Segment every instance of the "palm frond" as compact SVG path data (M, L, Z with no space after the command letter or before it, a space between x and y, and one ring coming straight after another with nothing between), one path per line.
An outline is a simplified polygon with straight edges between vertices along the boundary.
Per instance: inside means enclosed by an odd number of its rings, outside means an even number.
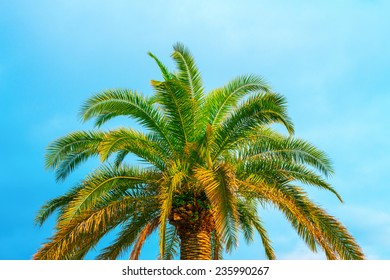
M234 190L236 186L234 175L229 167L221 165L212 170L208 170L200 167L195 170L195 176L200 183L206 195L212 206L215 223L216 232L225 242L227 251L230 251L238 245L238 213L235 200Z
M254 215L249 215L248 219L249 219L259 234L261 238L265 253L268 259L272 260L276 259L276 256L271 244L271 242L268 236L268 234L261 221L260 217L258 217L257 213L252 214Z
M315 168L321 172L326 176L328 176L334 172L329 157L323 152L308 142L298 138L292 137L286 137L270 130L262 130L262 131L254 134L254 137L249 137L237 143L237 148L241 161L250 160L280 160L309 165Z
M114 166L117 168L125 161L123 160L127 157L126 156L131 152L129 151L124 148L123 150L119 150L116 155L114 162Z
M331 216L327 214L317 206L310 201L307 196L299 187L286 185L269 186L264 184L259 185L246 182L242 182L245 186L257 191L260 195L259 199L264 199L278 207L284 214L288 220L311 249L315 252L317 243L323 249L328 259L360 259L364 258L360 248L352 237L341 224ZM327 225L321 224L324 221ZM343 248L338 246L343 244Z
M129 152L136 155L140 158L153 165L161 170L165 170L166 161L170 159L171 153L168 147L163 144L165 144L158 136L151 134L147 134L126 128L120 128L107 132L99 148L99 152L101 160L104 161L113 153L118 152Z
M104 136L104 132L98 131L76 131L58 139L49 144L46 151L45 160L45 164L46 168L52 168L56 170L56 180L63 180L80 164L92 156L97 156L98 152L98 147Z
M186 167L179 162L174 162L172 168L164 174L162 179L160 183L160 191L159 198L161 207L160 214L160 229L159 233L160 243L160 256L164 256L166 247L166 234L167 224L168 218L172 208L172 203L174 194L177 189L180 189L184 182L187 175Z
M103 249L101 253L97 257L97 259L102 260L114 260L121 256L128 248L134 245L139 237L143 230L145 230L145 234L150 230L154 231L154 226L150 225L150 222L158 219L158 208L157 204L150 203L148 207L143 207L143 211L135 211L129 216L127 220L122 227L120 232L117 234L117 238L108 246Z
M190 110L192 125L192 132L189 137L198 137L204 131L204 127L199 124L204 122L205 118L201 111L203 106L205 97L204 93L203 84L200 73L193 57L188 49L181 43L176 43L173 48L174 50L171 56L175 62L178 70L175 74L180 82L182 88L189 94L190 100L190 104L191 112ZM193 138L189 141L195 141Z
M42 226L43 224L47 219L51 215L57 210L65 208L74 198L79 191L84 187L82 185L73 188L67 193L66 194L53 199L45 203L41 208L36 216L34 220L36 225Z
M171 56L175 60L178 71L177 76L183 85L184 85L188 88L191 97L194 101L194 105L196 106L200 105L200 102L203 98L203 85L200 73L192 56L187 48L181 43L178 43L173 46L174 51ZM195 108L194 107L195 111L199 108Z
M319 229L313 226L313 222L308 215L310 211L307 203L307 199L295 190L294 189L290 189L282 191L279 187L259 183L255 184L245 181L246 182L241 182L244 189L247 188L258 194L259 199L264 200L277 207L285 216L299 235L313 252L317 252L317 243L321 246L329 259L338 259L335 253L331 248L328 242L323 238Z
M271 93L257 95L247 100L233 112L231 116L225 119L223 123L215 131L216 138L215 141L216 148L213 157L215 158L219 156L222 151L232 148L232 144L237 142L238 140L247 138L255 130L274 123L279 123L285 126L289 133L293 133L294 131L293 125L289 117L288 117L285 105L285 99L279 95Z
M221 240L216 231L215 229L212 233L211 238L211 246L212 250L211 255L213 260L222 260L223 258L223 247L221 243Z
M34 259L45 260L66 259L68 255L73 255L75 251L86 247L90 248L97 244L101 237L128 218L129 214L139 210L136 208L140 206L140 202L131 197L127 197L113 202L105 206L95 210L90 210L84 211L67 223L64 223L58 227L56 232L52 238L45 244L40 249L34 256Z
M236 107L240 100L241 100L250 94L255 93L270 92L270 89L262 77L253 75L246 75L237 77L232 80L225 86L214 90L210 92L206 98L205 105L205 113L208 117L208 122L214 129L228 116L229 116Z
M134 260L138 260L143 245L147 237L155 231L159 224L159 218L157 217L146 225L139 234L137 239L135 243L129 259Z
M168 146L173 147L169 136L166 129L166 120L163 114L153 106L153 102L148 98L137 92L125 89L115 89L111 90L106 90L88 99L82 107L80 114L84 121L88 120L95 117L99 119L96 124L98 127L110 119L117 116L127 116L134 119L146 128L160 135L166 142Z
M188 138L193 136L194 124L194 115L191 98L188 92L185 90L176 77L172 77L170 80L162 82L156 81L151 81L156 93L156 101L163 109L167 118L167 125L174 138L175 136L175 146L177 151L180 151L185 144L191 140Z
M316 225L320 228L323 235L328 241L331 245L333 249L337 254L339 259L348 260L360 260L364 259L364 255L360 247L352 236L347 230L339 221L319 207L311 203L311 212L315 218Z
M148 173L135 168L130 168L126 166L122 166L118 169L108 165L100 168L92 174L87 177L83 182L83 186L68 205L61 218L63 220L60 224L70 221L83 211L88 209L92 209L96 204L106 199L109 199L115 192L124 192L132 188L136 189L141 188L143 184L147 184L148 177Z
M239 215L239 220L241 229L243 233L245 239L248 244L249 244L254 241L253 240L254 232L252 223L250 219L250 216L255 215L252 213L256 210L251 201L245 200L238 200L237 203L237 208Z
M279 183L283 182L285 184L296 181L304 184L309 185L332 192L341 202L343 202L341 197L334 188L321 177L313 171L300 164L292 163L287 160L279 159L274 159L254 160L243 161L237 168L239 176L251 178L257 177L265 180L271 184L278 181Z
M174 258L178 253L179 248L180 244L180 240L177 231L175 227L169 224L168 224L166 229L165 246L164 255L159 257L160 259L167 260L173 260Z
M268 259L272 260L276 258L275 253L272 247L271 242L268 236L268 234L262 223L260 218L257 213L257 204L251 197L243 201L239 201L238 205L238 209L240 216L240 224L242 229L244 233L244 236L248 243L252 242L253 238L253 233L255 229L258 232L261 238L265 253Z
M170 73L168 69L155 55L150 52L148 52L148 55L152 58L154 59L160 70L163 76L164 80L168 80L172 78L173 75Z

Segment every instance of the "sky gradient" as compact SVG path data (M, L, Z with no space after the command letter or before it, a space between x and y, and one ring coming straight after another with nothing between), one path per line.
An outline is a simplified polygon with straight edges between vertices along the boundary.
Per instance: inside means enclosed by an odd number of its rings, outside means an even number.
M368 259L390 259L390 187L388 183L390 151L389 145L390 65L390 1L361 0L333 1L254 1L131 1L21 0L0 2L0 87L1 131L0 189L2 194L0 232L0 259L30 259L39 246L53 233L54 217L40 228L33 224L34 216L44 202L66 191L97 165L97 161L89 161L63 183L55 183L54 173L44 169L44 155L46 146L55 139L75 130L92 128L91 123L81 124L78 113L83 101L101 90L112 88L136 89L146 94L151 93L150 80L160 78L157 68L146 52L151 51L165 63L172 67L170 56L173 43L183 42L195 57L207 90L220 86L239 74L261 74L275 91L284 95L288 102L288 110L296 128L296 136L309 141L327 153L333 162L336 173L329 180L346 202L342 203L329 193L308 188L311 197L346 226L361 246ZM311 254L279 212L271 208L261 210L278 259L324 259L324 253ZM264 254L259 239L248 246L241 238L239 248L225 258L232 259L264 259ZM141 255L142 259L155 259L157 255L157 238L149 238ZM107 128L122 125L134 125L130 120L119 119L108 123ZM93 258L97 252L91 252L87 258Z

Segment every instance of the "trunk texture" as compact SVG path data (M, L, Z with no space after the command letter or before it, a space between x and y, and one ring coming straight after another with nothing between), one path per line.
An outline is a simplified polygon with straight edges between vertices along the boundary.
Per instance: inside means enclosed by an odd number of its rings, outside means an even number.
M181 241L180 250L180 259L185 260L212 260L211 238L211 234L214 229L215 225L213 216L210 210L198 206L190 205L186 205L172 210L169 220L171 224L175 226Z
M211 236L210 232L204 231L200 231L198 232L194 232L188 233L183 236L180 236L181 241L180 254L180 260L211 260Z

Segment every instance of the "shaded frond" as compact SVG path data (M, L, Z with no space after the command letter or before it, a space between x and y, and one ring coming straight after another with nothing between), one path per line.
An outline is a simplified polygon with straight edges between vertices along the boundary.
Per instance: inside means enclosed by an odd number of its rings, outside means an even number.
M118 167L123 163L125 158L130 152L126 150L121 150L117 152L114 162L114 166L117 167Z
M276 259L276 256L274 250L273 250L271 242L268 236L268 234L262 223L260 218L257 214L257 213L252 214L254 215L249 215L248 219L249 219L259 234L261 238L265 253L268 259L272 260Z
M252 199L238 202L238 209L240 216L240 224L242 229L244 233L244 236L248 243L253 240L253 233L255 229L259 233L264 249L266 257L271 260L276 259L276 257L266 230L263 226L260 218L257 213L257 203Z
M239 220L241 229L243 233L245 239L248 244L252 242L253 240L254 231L253 228L252 223L249 216L250 216L254 215L253 211L256 211L256 204L255 207L247 200L244 201L238 200L237 203L237 208L239 215ZM249 205L247 204L250 203Z

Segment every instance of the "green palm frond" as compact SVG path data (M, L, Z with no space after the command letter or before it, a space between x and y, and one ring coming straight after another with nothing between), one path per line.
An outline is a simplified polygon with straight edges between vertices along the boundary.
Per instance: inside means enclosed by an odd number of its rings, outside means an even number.
M135 91L124 89L115 89L111 90L106 90L92 97L86 101L82 107L80 114L85 122L86 121L92 118L97 118L96 126L100 126L111 118L119 116L127 116L134 119L146 128L160 135L162 139L166 139L165 140L171 148L172 146L171 140L166 130L166 120L161 112L154 107L151 99Z
M192 56L187 48L181 43L178 43L173 46L174 51L171 56L175 60L178 71L176 75L180 81L182 85L184 85L189 92L191 97L194 101L195 111L197 111L200 102L203 98L203 85L200 73Z
M204 100L204 93L203 84L200 73L196 65L195 61L193 57L187 48L180 42L173 46L174 50L171 56L175 62L178 70L175 74L179 81L182 88L188 93L190 104L189 109L190 107L190 119L192 122L192 126L190 136L190 140L191 142L195 141L194 136L199 138L199 134L202 132L203 127L198 125L201 122L202 116L200 111L202 107Z
M257 205L252 197L243 201L238 201L238 209L240 216L240 224L244 234L245 240L249 243L253 241L254 229L258 232L261 238L265 253L268 259L276 259L276 257L266 230L263 225L260 218L257 213Z
M168 260L173 260L178 253L180 242L180 240L177 231L175 227L169 224L168 223L166 230L165 244L165 248L163 257L160 256L159 259Z
M152 81L152 86L154 87L156 94L156 102L161 106L165 113L170 132L175 137L176 141L175 145L180 151L185 144L190 141L189 137L193 135L194 123L194 115L191 98L190 94L181 86L176 77L172 77L170 80L162 82L156 81Z
M62 210L73 200L76 195L76 194L85 186L81 185L71 189L69 192L64 195L60 196L49 201L44 204L39 211L34 220L36 225L42 226L45 221L56 211L58 210ZM64 211L60 211L61 213Z
M95 150L92 154L90 150L84 150L84 151L69 153L67 155L64 159L59 165L55 172L57 182L58 181L62 181L66 179L68 175L72 173L77 167L80 164L85 161L92 156L96 157L97 156L97 152Z
M226 86L216 89L210 92L206 98L205 105L205 113L208 117L208 122L214 129L218 127L221 122L233 112L237 105L242 99L250 94L266 92L270 92L270 89L262 77L253 75L246 75L237 77L229 82Z
M271 242L268 236L268 234L261 221L260 217L258 217L256 213L252 216L248 216L251 221L253 225L259 234L261 238L265 253L265 254L269 260L275 260L276 256L274 250L273 250Z
M248 208L244 203L240 202L237 205L237 209L239 214L239 218L240 226L244 236L245 240L248 244L252 243L253 241L254 232L252 224L249 218L250 213L252 215L251 210L253 211L253 209L249 209Z
M298 138L286 137L270 130L263 130L260 132L256 132L253 137L249 137L240 141L237 146L239 157L242 161L249 160L255 160L259 161L266 160L278 160L301 164L306 164L315 168L321 172L326 176L328 176L334 172L329 158L325 153L306 141Z
M313 171L300 164L295 164L291 163L287 160L282 160L268 159L263 161L253 160L248 160L238 166L238 173L240 177L257 178L264 180L271 184L278 182L282 182L285 184L296 181L308 185L314 186L331 192L342 202L342 198L331 185Z
M112 153L119 152L129 152L136 155L147 162L157 167L161 170L165 170L166 161L170 160L171 154L168 146L164 145L167 144L153 134L145 134L132 129L122 128L121 128L107 132L99 148L99 154L102 161L105 161Z
M81 188L69 204L61 217L62 221L61 224L70 221L85 210L92 209L95 205L112 196L117 192L123 192L133 189L145 188L144 187L150 177L149 178L150 173L144 170L122 166L119 169L112 166L103 166L85 179L83 182L83 188Z
M123 150L119 150L116 154L116 156L114 160L114 166L117 168L123 163L125 158L126 158L126 156L130 154L130 150L129 152L125 147Z
M152 58L154 59L160 70L163 77L166 81L171 79L173 76L174 75L170 73L168 69L155 55L150 52L148 52L148 55Z
M98 147L104 136L104 132L98 131L76 131L54 141L48 146L45 158L45 164L46 168L52 168L56 170L56 180L63 180L81 163L88 159L89 157L98 155Z
M248 137L255 130L261 127L267 126L275 123L279 123L285 126L289 133L293 133L294 131L293 125L286 112L285 101L283 97L279 95L271 93L266 93L249 98L240 106L234 111L230 117L226 118L219 128L215 130L216 139L215 140L215 144L217 147L214 156L214 158L218 157L222 151L232 148L232 144L240 140Z

